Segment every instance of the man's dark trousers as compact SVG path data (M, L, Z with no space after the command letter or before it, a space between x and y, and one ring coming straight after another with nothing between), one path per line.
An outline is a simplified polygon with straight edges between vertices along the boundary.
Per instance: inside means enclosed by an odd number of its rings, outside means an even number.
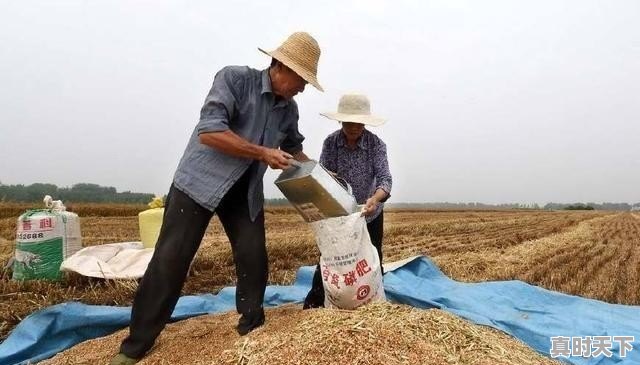
M153 345L156 339L168 321L180 295L191 262L200 244L213 213L198 204L186 194L172 185L168 194L162 226L153 256L136 293L132 311L129 336L122 343L120 352L132 358L142 358ZM260 212L256 220L252 222L250 218L248 201L249 169L234 185L224 197L215 210L230 241L236 268L237 281L236 302L238 313L242 314L242 320L249 323L257 323L264 320L264 312L262 306L268 275L268 262L265 244L264 211Z

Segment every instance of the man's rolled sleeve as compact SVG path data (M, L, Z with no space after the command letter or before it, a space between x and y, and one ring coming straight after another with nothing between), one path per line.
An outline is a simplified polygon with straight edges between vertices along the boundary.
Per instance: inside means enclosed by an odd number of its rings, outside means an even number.
M230 129L229 124L237 111L237 106L243 92L243 78L227 67L219 71L216 75L211 89L206 98L200 114L200 120L196 128L198 135L203 133L214 132L222 132Z
M383 202L387 200L390 195L392 186L392 177L390 172L389 167L386 149L386 144L381 141L376 147L374 155L374 167L376 179L377 189L382 189L387 193L387 197L383 201Z
M305 138L298 130L298 124L299 116L297 106L294 105L289 114L289 128L287 129L285 138L280 145L280 149L290 154L294 154L303 151L303 146L302 144Z

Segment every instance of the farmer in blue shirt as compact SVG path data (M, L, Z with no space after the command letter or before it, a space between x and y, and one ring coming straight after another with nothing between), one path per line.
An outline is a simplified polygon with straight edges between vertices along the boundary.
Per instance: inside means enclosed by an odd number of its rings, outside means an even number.
M380 262L382 265L383 211L383 202L387 200L390 195L392 184L392 177L389 169L386 145L380 138L365 128L365 125L376 127L382 125L386 120L370 114L370 103L366 95L352 94L341 96L338 107L338 112L327 112L320 115L341 122L341 128L328 136L324 142L319 162L328 170L351 185L355 197L358 204L363 204L363 214L366 218L368 232L372 243L377 251ZM305 299L304 304L304 309L324 306L324 291L319 264L313 278L312 288Z
M213 214L217 214L231 243L237 278L236 307L241 316L237 328L239 334L244 335L264 323L263 299L268 275L268 264L265 240L262 179L267 166L276 169L288 169L290 159L308 161L302 147L303 138L298 129L298 109L293 97L303 91L308 82L322 92L316 76L320 52L319 44L306 32L293 33L279 48L271 52L261 51L272 57L271 66L262 71L240 66L225 67L217 73L210 91L201 110L200 120L190 138L173 180L167 199L163 223L153 257L139 286L133 304L129 335L122 343L119 354L112 360L111 365L134 364L145 355L167 323L177 302L191 263Z

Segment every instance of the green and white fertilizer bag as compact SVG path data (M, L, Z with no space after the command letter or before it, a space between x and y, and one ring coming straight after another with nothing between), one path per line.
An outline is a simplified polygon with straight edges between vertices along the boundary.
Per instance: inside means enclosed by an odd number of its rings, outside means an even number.
M370 239L365 218L359 213L355 213L348 216L330 218L310 223L315 235L316 241L321 254L320 267L325 294L325 308L353 309L373 301L386 301L383 287L381 266L377 252Z
M13 280L29 280L36 279L59 280L62 276L60 269L62 261L82 248L79 217L75 213L67 212L61 201L53 201L50 196L46 196L44 200L47 209L28 210L18 218L15 254L13 264Z

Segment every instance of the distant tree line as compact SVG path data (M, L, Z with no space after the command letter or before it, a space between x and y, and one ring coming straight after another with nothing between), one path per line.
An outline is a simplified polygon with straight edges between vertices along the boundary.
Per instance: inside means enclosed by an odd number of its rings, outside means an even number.
M45 195L50 195L56 200L63 200L63 202L110 203L122 203L145 204L153 200L154 194L146 193L136 193L128 191L119 192L113 187L107 187L90 183L79 183L69 187L59 187L53 184L41 183L36 183L29 185L5 185L0 182L0 202L41 202ZM542 207L535 203L519 203L489 204L477 202L460 203L442 202L433 202L429 203L388 203L387 207L410 209L444 209L467 210L519 209L571 210L608 210L627 211L640 209L640 202L634 204L605 202L600 204L591 202L567 204L561 203L548 203ZM265 199L265 205L278 206L285 206L290 204L286 198Z
M444 202L428 202L424 203L389 203L385 205L390 208L407 209L440 209L463 210L486 210L519 209L532 209L536 210L541 209L539 205L535 203L515 203L493 204L489 204L477 202L460 203Z
M598 203L589 202L587 203L575 203L571 204L553 203L549 203L544 206L544 209L549 210L599 210L622 211L629 211L635 206L640 206L640 203L635 204L621 203L616 203L606 202L598 204Z
M634 209L640 211L640 203L633 204L623 203L613 203L607 202L599 204L591 202L587 203L574 203L570 204L558 203L548 203L541 207L535 203L519 203L489 204L476 202L462 203L440 202L432 202L428 203L391 203L386 205L387 207L405 209L440 209L463 210L486 210L519 209L525 209L536 210L540 209L549 210L604 210L627 211Z
M590 205L587 205L580 203L576 204L572 204L565 207L564 210L595 210L595 208L594 207Z
M30 185L6 185L0 184L0 201L7 202L41 202L45 195L50 195L55 200L62 200L63 202L110 203L126 203L147 204L154 196L154 194L144 193L134 193L129 191L119 192L113 187L107 187L89 183L79 183L69 187L59 187L53 184L39 183L35 183Z

